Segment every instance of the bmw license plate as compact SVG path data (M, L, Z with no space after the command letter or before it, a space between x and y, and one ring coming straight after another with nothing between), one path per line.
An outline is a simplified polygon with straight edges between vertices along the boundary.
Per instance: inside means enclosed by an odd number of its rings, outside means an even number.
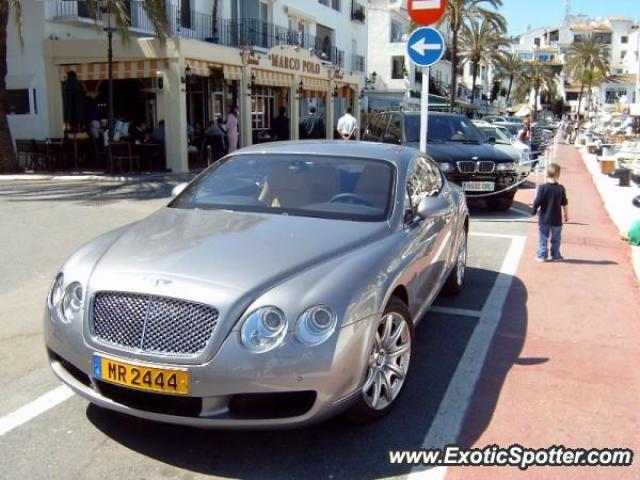
M119 361L108 358L95 354L93 358L93 377L99 380L140 390L181 395L189 394L189 373L186 369L174 368L161 368Z
M495 187L495 182L487 181L471 181L467 182L463 182L462 187L464 191L473 191L490 192L494 191Z

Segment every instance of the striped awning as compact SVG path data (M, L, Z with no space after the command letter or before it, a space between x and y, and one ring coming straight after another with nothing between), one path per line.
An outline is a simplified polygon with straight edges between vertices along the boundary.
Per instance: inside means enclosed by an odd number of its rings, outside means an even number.
M158 76L162 71L168 67L168 61L163 58L158 60L122 61L113 63L113 79L120 79L149 78ZM60 66L60 75L61 81L66 81L66 76L68 72L73 71L78 75L78 79L83 81L92 80L104 80L108 79L108 63L87 63L83 64L64 65Z
M303 90L307 91L324 92L329 91L330 85L329 80L322 79L309 77L302 77L301 79L303 83Z
M211 69L219 68L223 67L219 64L200 60L189 59L185 59L185 67L187 64L190 68L193 75L204 77L209 77L211 74Z
M269 71L255 69L252 71L256 78L256 84L261 85L277 87L291 87L293 83L293 76L289 74Z
M242 80L242 67L238 66L224 65L223 68L223 76L225 80Z

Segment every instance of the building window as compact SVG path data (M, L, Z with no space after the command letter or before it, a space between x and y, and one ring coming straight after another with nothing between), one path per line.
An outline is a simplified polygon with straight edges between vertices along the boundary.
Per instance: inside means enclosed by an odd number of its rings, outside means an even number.
M180 19L181 27L189 29L191 28L191 0L181 0L181 6Z
M29 89L15 89L13 90L6 90L6 97L7 113L11 115L23 115L30 114Z
M391 19L390 35L390 39L391 43L398 43L402 42L403 28L402 24L399 22Z
M392 79L404 79L405 63L405 56L392 56Z
M627 51L623 50L620 53L620 59L623 60L626 58Z
M627 44L628 42L628 36L621 36L621 43L623 44Z
M536 47L540 47L541 43L541 41L539 37L535 37L537 38L534 38L534 44Z
M342 10L340 8L340 0L318 0L320 4L327 6L329 6L333 9L338 11Z

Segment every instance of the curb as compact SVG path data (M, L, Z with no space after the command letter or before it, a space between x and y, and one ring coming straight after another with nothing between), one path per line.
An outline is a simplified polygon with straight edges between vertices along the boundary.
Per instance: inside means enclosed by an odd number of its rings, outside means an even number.
M592 159L597 160L596 156L588 153L582 149L578 149L584 164L591 175L593 184L594 183L609 217L620 231L624 230L626 227L620 223L620 219L618 215L614 214L614 203L607 197L606 192L601 181L596 178L597 173L588 162ZM640 282L640 247L631 245L627 242L624 242L630 247L632 264L636 277Z

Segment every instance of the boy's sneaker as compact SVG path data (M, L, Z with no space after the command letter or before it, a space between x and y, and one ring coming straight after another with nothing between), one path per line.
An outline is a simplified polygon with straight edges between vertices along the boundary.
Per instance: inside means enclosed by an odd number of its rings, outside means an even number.
M551 261L555 262L559 262L564 261L564 257L560 256L556 257L553 257Z
M536 256L536 261L541 262L547 262L547 259L543 257Z

